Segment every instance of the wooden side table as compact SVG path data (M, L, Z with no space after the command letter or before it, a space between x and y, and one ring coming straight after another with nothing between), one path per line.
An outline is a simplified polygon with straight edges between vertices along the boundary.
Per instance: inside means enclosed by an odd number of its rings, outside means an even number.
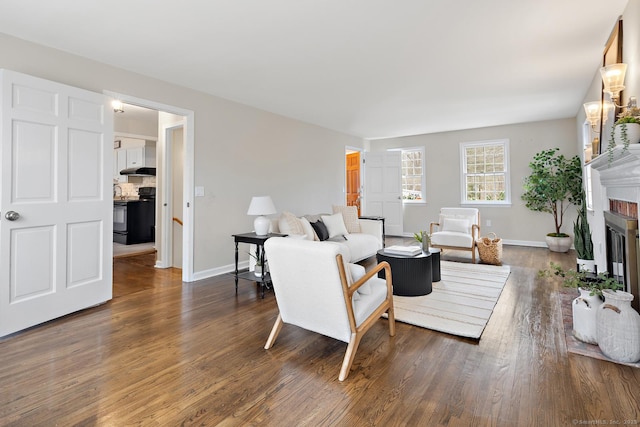
M233 235L235 243L235 290L237 296L238 286L238 280L241 278L259 283L261 288L261 298L264 298L265 288L268 288L271 281L269 273L266 273L264 267L260 276L256 276L254 272L249 271L240 273L238 270L238 262L239 260L238 243L256 244L256 259L259 259L262 265L264 266L265 257L264 242L272 237L286 237L287 234L270 233L263 236L259 236L254 232L249 233L237 234Z

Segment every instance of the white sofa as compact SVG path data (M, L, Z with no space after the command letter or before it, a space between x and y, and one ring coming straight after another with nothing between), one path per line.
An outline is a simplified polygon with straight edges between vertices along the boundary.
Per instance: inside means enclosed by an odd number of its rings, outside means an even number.
M339 252L346 262L354 263L376 255L377 251L383 248L383 229L381 220L359 219L349 209L348 212L337 212L333 214L306 215L298 217L288 212L284 212L277 218L272 220L270 232L275 233L287 234L290 238L295 238L318 241L319 243L335 245L339 248ZM344 228L342 231L339 223L334 228L334 235L320 242L318 235L309 224L325 218L324 223L328 224L337 221L342 214ZM334 211L340 210L340 207L334 207Z

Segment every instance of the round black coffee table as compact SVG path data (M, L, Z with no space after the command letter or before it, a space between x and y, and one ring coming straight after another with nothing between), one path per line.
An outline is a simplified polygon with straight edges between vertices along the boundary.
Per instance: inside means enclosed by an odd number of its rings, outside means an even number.
M387 261L391 267L393 290L393 295L404 296L415 296L426 295L432 292L432 265L431 254L424 252L415 256L406 256L393 254L386 252L383 249L378 251L376 256L378 262ZM385 273L383 269L378 273L378 277L385 278Z

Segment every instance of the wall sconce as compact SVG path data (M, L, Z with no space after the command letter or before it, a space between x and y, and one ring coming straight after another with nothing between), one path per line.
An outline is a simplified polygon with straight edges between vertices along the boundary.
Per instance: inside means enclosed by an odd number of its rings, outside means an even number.
M606 123L609 112L614 108L614 104L608 101L601 102L597 101L593 101L584 104L583 106L585 110L587 120L591 127L591 129L594 133L598 134L600 131L599 127L600 119L603 118L603 123Z
M115 100L113 102L112 100L112 105L114 112L119 113L124 113L124 104L121 102L123 101Z
M631 108L636 107L636 96L630 96L629 98L628 105L624 106L618 104L621 91L625 89L624 82L627 66L627 64L621 63L616 63L601 68L600 71L604 86L603 92L609 95L616 108Z

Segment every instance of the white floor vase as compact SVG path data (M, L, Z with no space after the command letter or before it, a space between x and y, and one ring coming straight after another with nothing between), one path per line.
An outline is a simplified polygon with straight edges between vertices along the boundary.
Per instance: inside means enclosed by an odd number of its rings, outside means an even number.
M640 361L640 314L633 309L630 304L633 299L633 295L627 292L604 289L603 294L606 301L597 309L597 342L603 354L616 361L632 363Z
M602 305L602 301L598 295L590 295L590 290L579 289L580 296L574 299L572 305L573 327L573 335L579 340L591 344L597 344L597 340L596 317L598 308Z

